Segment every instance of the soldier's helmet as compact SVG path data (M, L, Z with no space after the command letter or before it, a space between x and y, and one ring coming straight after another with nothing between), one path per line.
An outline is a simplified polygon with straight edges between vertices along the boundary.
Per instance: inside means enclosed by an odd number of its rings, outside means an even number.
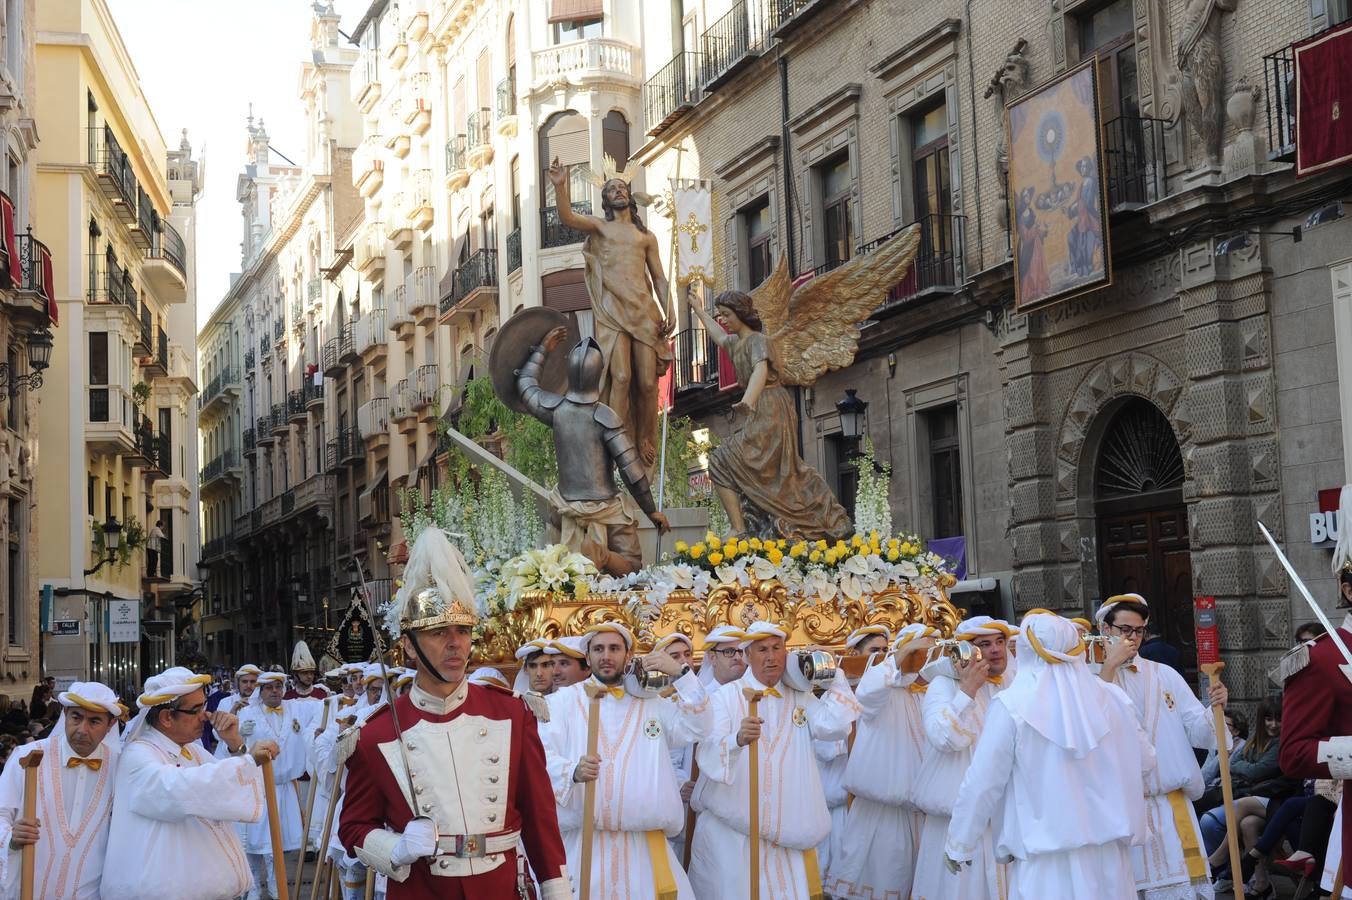
M599 399L601 378L604 371L604 358L600 348L594 339L588 337L579 342L570 352L568 359L568 391L566 395L568 400L580 403L593 403Z

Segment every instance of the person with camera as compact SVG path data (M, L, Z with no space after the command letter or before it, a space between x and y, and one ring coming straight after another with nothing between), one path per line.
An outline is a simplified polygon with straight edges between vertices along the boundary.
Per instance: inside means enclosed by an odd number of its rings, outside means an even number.
M547 768L558 807L558 820L570 871L576 880L582 873L583 835L589 824L593 831L590 884L605 885L609 896L632 897L673 896L686 900L696 897L667 839L681 831L685 816L679 788L681 781L671 759L671 749L707 738L713 722L705 687L689 665L660 650L637 658L634 637L624 625L607 621L591 628L584 645L592 678L556 691L549 697L549 724L542 732ZM598 753L589 752L589 704L599 702ZM586 785L596 782L594 820L588 824L583 819ZM676 690L674 703L660 695L666 681Z

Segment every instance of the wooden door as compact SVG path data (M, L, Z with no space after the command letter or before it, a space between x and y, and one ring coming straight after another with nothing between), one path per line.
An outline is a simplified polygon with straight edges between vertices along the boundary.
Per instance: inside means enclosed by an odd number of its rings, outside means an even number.
M1196 655L1192 590L1186 506L1177 505L1100 517L1099 529L1100 585L1103 597L1121 593L1139 593L1148 600L1151 616L1166 641L1181 650L1183 666L1191 676L1196 674Z

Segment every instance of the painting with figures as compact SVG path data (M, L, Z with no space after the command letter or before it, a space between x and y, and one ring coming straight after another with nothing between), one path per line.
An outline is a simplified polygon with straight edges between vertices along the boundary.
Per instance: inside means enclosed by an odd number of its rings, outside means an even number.
M1012 102L1007 109L1010 154L1008 183L1017 307L1024 310L1105 286L1111 282L1111 265L1096 70L1091 61Z

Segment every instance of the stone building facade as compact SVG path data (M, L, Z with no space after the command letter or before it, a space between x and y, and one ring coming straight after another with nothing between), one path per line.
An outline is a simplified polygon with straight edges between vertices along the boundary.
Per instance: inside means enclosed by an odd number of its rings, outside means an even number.
M1108 594L1137 589L1149 597L1164 635L1192 660L1194 597L1216 597L1221 641L1237 696L1252 700L1270 689L1266 676L1297 624L1312 618L1254 524L1268 524L1315 595L1334 605L1328 552L1310 544L1309 514L1318 510L1318 491L1346 481L1343 441L1352 392L1337 359L1349 349L1348 223L1337 204L1352 176L1346 166L1297 180L1291 169L1290 45L1347 17L1339 4L1136 0L1018 3L1001 0L917 3L912 0L746 0L681 5L681 23L648 20L644 32L646 190L661 191L672 177L712 179L721 241L719 289L752 287L784 255L795 275L821 274L912 222L922 229L917 267L863 328L858 359L799 392L803 454L848 498L854 464L833 403L850 387L869 403L868 432L880 458L893 464L893 520L927 538L964 536L969 587L999 589L962 595L962 604L1012 615L1037 606L1084 614ZM1110 287L1028 311L1016 309L1005 193L1004 105L1071 68L1090 61L1098 68L1114 279ZM678 408L720 432L735 391L721 385L708 341L688 322L677 344ZM669 240L670 222L654 216L654 227ZM1219 52L1194 53L1198 39Z

